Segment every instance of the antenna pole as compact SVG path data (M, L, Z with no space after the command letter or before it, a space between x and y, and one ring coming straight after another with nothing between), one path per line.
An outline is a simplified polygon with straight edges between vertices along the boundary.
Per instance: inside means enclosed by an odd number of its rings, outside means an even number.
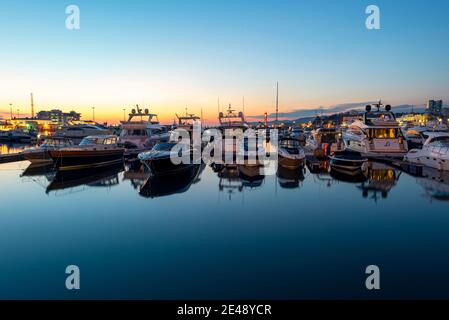
M278 122L278 116L279 100L279 82L277 82L276 93L276 126Z
M33 93L31 93L31 117L33 120L34 116L34 104L33 97Z
M245 98L243 95L243 112L245 115Z

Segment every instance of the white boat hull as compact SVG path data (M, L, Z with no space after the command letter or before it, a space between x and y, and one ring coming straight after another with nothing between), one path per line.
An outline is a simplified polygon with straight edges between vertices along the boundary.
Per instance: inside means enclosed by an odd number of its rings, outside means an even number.
M404 158L405 161L416 164L424 165L424 166L436 169L440 171L449 171L449 155L431 151L427 150L411 150Z

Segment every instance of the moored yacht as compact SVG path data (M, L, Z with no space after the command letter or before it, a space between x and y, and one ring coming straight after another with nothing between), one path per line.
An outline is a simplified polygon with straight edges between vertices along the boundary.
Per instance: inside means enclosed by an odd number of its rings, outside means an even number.
M283 138L279 140L278 154L278 158L279 166L291 169L296 169L305 165L305 159L306 159L304 151L301 146L299 140L292 138Z
M4 131L0 131L0 141L17 142L28 143L35 139L37 137L36 136L30 133L28 133L23 130L19 129L15 129L15 130Z
M53 160L56 168L61 171L77 170L90 168L103 167L123 162L124 148L118 146L117 140L117 136L111 135L104 135L100 136L90 136L83 139L79 145L49 151L50 156Z
M175 172L187 169L194 165L193 157L195 153L194 148L190 145L185 145L183 149L181 146L177 152L174 148L179 144L175 142L168 142L156 144L152 150L140 153L137 158L155 175L172 174ZM179 156L179 163L175 163L173 160Z
M216 145L215 146L216 149L220 149L223 154L234 157L239 150L239 145L238 141L243 137L243 133L250 128L245 119L243 112L237 112L231 108L230 104L226 114L220 111L219 116L219 126L218 128L221 132L223 136L222 141L222 146ZM211 144L216 144L216 141L212 141ZM226 141L226 137L229 140L233 141Z
M112 133L110 130L98 125L86 124L81 124L79 125L71 125L63 126L62 128L55 132L54 137L60 137L70 139L75 143L73 144L78 144L86 137L91 136L104 135L108 135Z
M234 134L238 135L242 132L246 131L249 127L245 119L243 112L237 112L231 108L230 104L227 111L225 115L222 111L219 114L219 124L220 124L219 128L223 133Z
M135 151L137 153L153 148L158 142L168 142L170 138L167 127L160 124L156 114L151 114L148 109L143 110L136 106L129 115L128 121L121 121L121 128L122 128L119 139L119 143L123 145L127 149Z
M201 137L202 131L201 122L201 118L193 114L187 114L184 116L179 116L176 114L177 120L178 118L178 123L174 126L178 129L184 130L189 134L190 138L190 143L193 144L194 142L193 137L194 139L193 133L195 129L200 131L198 133L198 138L200 139L199 144L200 145L202 144ZM176 130L171 132L170 137L170 141L179 141L180 135Z
M449 171L449 133L437 132L426 132L422 134L426 139L423 145L422 149L412 149L405 155L404 160L415 164L420 164L429 167L437 169L441 171Z
M72 140L68 138L62 137L53 137L51 136L44 139L44 142L40 146L28 149L25 149L22 153L25 159L29 161L33 164L38 165L36 164L47 165L53 163L53 159L50 156L49 151L53 150L57 150L66 147L70 147L74 145Z
M380 110L383 105L381 101L374 105L378 111L371 111L372 107L368 104L363 119L354 121L345 132L343 137L346 149L360 153L364 156L371 158L388 157L398 157L402 158L408 151L408 147L399 125L389 105L385 106L385 111Z
M342 135L341 131L334 127L330 128L319 128L314 130L308 135L305 148L307 155L311 155L317 158L325 158L337 152L344 150L344 145L342 141Z

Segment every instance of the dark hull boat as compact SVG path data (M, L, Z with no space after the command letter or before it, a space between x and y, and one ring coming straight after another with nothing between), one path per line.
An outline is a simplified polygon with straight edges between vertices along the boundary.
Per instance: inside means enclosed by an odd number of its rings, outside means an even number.
M54 162L54 166L60 171L82 170L83 169L103 167L121 163L124 161L124 148L118 147L117 144L117 136L93 136L91 137L86 137L79 146L68 148L64 148L49 152Z
M56 168L61 171L86 169L89 168L109 166L115 164L123 162L124 149L115 149L113 150L66 150L50 151L50 155L54 162Z
M359 175L361 172L363 164L368 161L367 158L361 156L361 154L357 152L345 151L339 152L334 154L330 159L330 164L331 170L337 171L344 174L351 175Z
M25 159L29 161L34 164L40 164L44 166L47 165L51 164L54 160L51 158L48 150L37 150L33 152L24 152L22 153Z
M182 152L174 155L172 151L177 144L175 143L158 143L151 151L140 153L138 156L139 160L150 170L152 175L163 175L172 174L181 171L189 170L195 166L193 159L194 150L191 146L187 146L183 151L187 151L187 155L188 159L184 159L183 161L179 161L182 159L175 159L181 163L176 163L172 157L175 158L174 156L182 156Z

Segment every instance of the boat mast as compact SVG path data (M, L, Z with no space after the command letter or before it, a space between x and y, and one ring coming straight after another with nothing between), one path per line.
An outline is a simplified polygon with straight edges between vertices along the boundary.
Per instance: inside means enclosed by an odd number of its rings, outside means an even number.
M276 119L275 124L277 127L278 119L278 115L279 99L279 95L278 97L279 91L279 82L277 82L276 95Z

